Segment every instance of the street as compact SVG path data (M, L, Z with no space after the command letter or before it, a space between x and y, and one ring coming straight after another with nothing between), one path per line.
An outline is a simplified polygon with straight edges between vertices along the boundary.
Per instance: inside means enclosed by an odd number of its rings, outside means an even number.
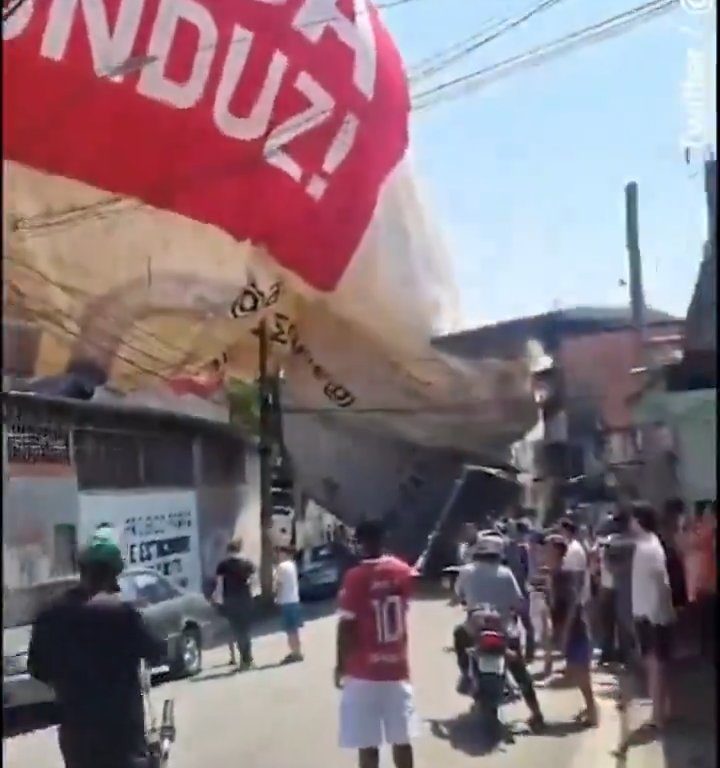
M275 666L286 653L284 636L273 631L258 638L255 648L257 670L241 675L228 673L226 648L207 652L203 672L195 679L158 685L154 691L154 704L159 708L165 696L175 698L178 739L172 754L171 768L223 768L234 765L249 768L352 768L356 756L337 750L337 694L332 683L335 648L335 621L329 606L319 606L303 633L306 662L285 668ZM631 727L622 721L614 703L615 679L609 674L596 674L595 683L601 714L600 728L582 732L572 721L581 708L578 692L543 688L539 693L548 723L547 733L532 736L525 727L526 712L522 701L506 705L502 715L515 731L515 742L488 749L473 717L468 714L468 702L455 693L456 672L453 655L445 650L461 613L439 599L421 599L413 603L410 622L412 663L418 708L425 724L416 748L416 765L420 768L467 768L481 764L490 768L526 766L536 768L708 768L716 762L711 749L690 731L667 743L642 743L632 746L625 757L615 755L623 731ZM62 768L53 727L3 740L4 765L8 768ZM647 707L640 705L633 706L630 723L636 724L647 718ZM389 755L384 754L382 766L390 766Z

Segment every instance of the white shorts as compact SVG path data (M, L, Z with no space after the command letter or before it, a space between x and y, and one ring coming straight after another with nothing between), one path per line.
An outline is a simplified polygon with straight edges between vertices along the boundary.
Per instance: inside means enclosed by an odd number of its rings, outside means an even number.
M340 706L340 747L353 750L378 748L384 744L399 745L409 744L419 733L419 724L414 704L412 685L406 681L370 681L348 678L344 682Z

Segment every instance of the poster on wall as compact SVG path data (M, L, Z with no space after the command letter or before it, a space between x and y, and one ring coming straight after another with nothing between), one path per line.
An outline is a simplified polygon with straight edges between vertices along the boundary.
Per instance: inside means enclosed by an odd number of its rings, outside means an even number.
M178 587L194 591L201 591L201 566L195 494L191 491L168 491L139 493L84 493L80 495L80 542L86 542L99 527L110 526L115 530L127 568L154 568Z

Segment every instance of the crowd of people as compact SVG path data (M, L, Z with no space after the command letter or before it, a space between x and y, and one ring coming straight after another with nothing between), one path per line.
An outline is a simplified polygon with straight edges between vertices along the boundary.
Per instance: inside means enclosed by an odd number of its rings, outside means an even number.
M636 502L620 506L593 529L571 512L550 529L540 530L527 519L500 519L491 530L480 532L471 522L463 527L458 550L458 563L462 566L455 585L456 596L469 608L481 602L499 602L525 630L524 661L533 662L538 648L543 652L543 676L552 684L554 653L560 650L565 662L562 681L579 689L585 705L577 719L591 727L597 723L598 713L591 686L591 670L595 648L599 651L598 666L619 665L626 670L644 672L653 706L653 717L646 727L662 729L672 716L667 679L669 661L683 655L707 656L713 653L717 557L715 540L716 502L698 504L690 515L681 500L671 499L659 514L648 503ZM532 689L522 660L515 660L510 669L530 709L532 726L542 723L536 692ZM465 691L468 686L464 646L469 642L464 623L455 630L455 648L461 675L458 690ZM501 554L488 557L488 539L502 540Z
M541 703L527 665L541 651L545 676L552 676L555 652L561 650L565 662L562 678L580 692L584 707L576 718L589 728L598 724L598 712L590 679L595 647L601 650L599 662L644 670L653 706L651 728L662 729L673 715L667 683L667 665L678 648L679 630L691 626L685 637L699 637L699 647L682 649L695 654L712 653L716 586L715 502L698 508L688 517L681 502L670 501L660 517L647 503L624 505L592 531L570 515L548 530L539 530L526 520L502 520L487 532L466 525L458 552L460 567L454 587L455 596L469 612L474 606L492 604L507 627L525 628L522 632L509 631L508 670L529 708L531 729L540 731L544 725ZM124 566L117 543L97 533L80 557L80 585L37 616L30 643L28 668L33 676L53 687L61 704L60 744L67 768L148 768L138 667L143 659L151 665L163 657L163 648L149 633L138 611L121 600L117 579ZM361 562L346 572L340 593L335 682L340 689L340 746L357 751L360 768L378 768L380 746L390 744L396 768L413 768L412 741L419 728L410 680L407 610L417 570L384 552L382 524L365 521L355 532ZM255 566L242 555L242 542L233 541L218 568L214 600L221 606L233 630L232 655L237 647L241 670L252 666L250 585ZM302 625L296 564L291 550L280 551L276 571L276 594L289 647L286 663L301 661L300 629ZM454 643L460 674L459 692L467 692L467 651L472 640L464 620L454 629Z

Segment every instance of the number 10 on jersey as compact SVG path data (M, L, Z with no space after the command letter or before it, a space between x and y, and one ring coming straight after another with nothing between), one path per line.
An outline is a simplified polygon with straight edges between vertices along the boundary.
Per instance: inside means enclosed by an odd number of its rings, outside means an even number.
M379 600L373 600L372 603L374 611L377 637L378 644L383 645L397 642L405 638L405 614L403 600L400 595L392 595Z

